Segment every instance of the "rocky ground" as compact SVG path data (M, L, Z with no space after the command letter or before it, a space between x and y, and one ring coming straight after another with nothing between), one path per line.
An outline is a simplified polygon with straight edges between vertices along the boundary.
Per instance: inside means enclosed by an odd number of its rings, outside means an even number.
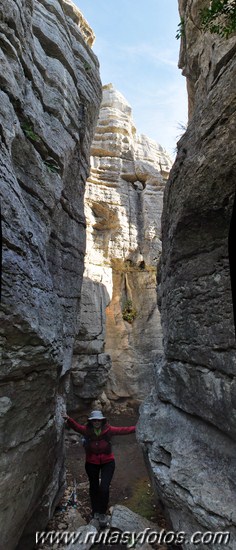
M141 451L134 434L126 436L118 436L113 438L113 448L116 460L116 470L112 481L110 495L110 512L115 504L120 504L126 506L135 512L157 524L163 530L166 526L161 510L156 503L147 473ZM66 460L67 480L67 485L64 496L56 510L54 516L48 525L47 531L75 531L82 525L89 523L91 516L87 476L84 469L84 452L80 435L66 428L65 435L67 454ZM136 423L136 417L124 417L118 416L109 420L112 425L132 425ZM38 550L50 550L66 548L64 542L49 545L48 543L38 544L34 547ZM158 545L158 550L164 550L168 547ZM113 544L111 548L116 549L118 545ZM96 545L97 550L103 546Z

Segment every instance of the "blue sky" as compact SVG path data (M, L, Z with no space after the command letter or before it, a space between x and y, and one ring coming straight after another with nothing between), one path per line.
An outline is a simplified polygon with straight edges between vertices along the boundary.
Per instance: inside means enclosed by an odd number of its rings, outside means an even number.
M132 108L134 122L138 133L144 133L159 143L174 157L176 143L182 132L178 125L186 125L187 117L187 96L185 79L178 68L178 59L180 42L175 37L179 19L178 0L114 0L74 0L95 33L96 39L93 49L99 59L102 83L107 85L110 81L125 97L130 104Z

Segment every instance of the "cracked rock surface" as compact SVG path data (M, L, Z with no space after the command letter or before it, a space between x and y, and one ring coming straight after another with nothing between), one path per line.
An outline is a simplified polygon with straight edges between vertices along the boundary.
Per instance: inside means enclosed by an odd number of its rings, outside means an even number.
M91 172L86 185L85 202L85 211L87 223L87 243L79 329L74 350L71 395L71 408L75 408L86 400L101 397L101 404L109 408L109 400L117 410L137 405L149 391L152 380L152 368L157 356L162 350L162 337L156 295L156 274L161 250L160 225L164 187L172 162L166 151L158 144L146 136L137 134L132 117L131 107L121 93L111 83L103 86L103 97L91 150ZM130 303L131 315L123 313Z
M1 355L1 382L0 405L1 439L0 477L1 541L2 548L14 549L22 535L22 548L32 547L31 532L35 533L35 524L40 531L48 521L63 483L63 452L61 411L64 406L64 382L60 378L70 367L81 288L85 247L85 220L83 208L84 185L88 175L89 149L100 101L101 91L97 60L90 48L95 36L78 9L69 0L1 1L0 12L0 83L0 138L1 142L0 163L1 184L0 189L3 241L3 277L0 331Z
M236 537L235 501L236 495L234 476L236 448L235 437L236 404L235 395L235 371L236 363L233 313L228 252L228 236L235 192L236 162L235 144L236 102L235 88L236 68L235 58L236 46L235 35L226 40L199 30L199 12L204 3L200 1L185 1L179 1L181 14L185 22L185 30L180 53L180 65L187 79L189 95L189 127L179 143L177 157L164 192L162 273L161 280L161 306L164 353L156 369L155 384L152 394L142 407L139 434L145 450L147 461L159 494L175 529L184 529L189 535L196 531L229 531L231 538L227 547L233 550ZM213 542L208 548L220 549L221 545ZM192 548L191 543L185 543L184 548ZM198 549L203 550L206 545L200 544Z

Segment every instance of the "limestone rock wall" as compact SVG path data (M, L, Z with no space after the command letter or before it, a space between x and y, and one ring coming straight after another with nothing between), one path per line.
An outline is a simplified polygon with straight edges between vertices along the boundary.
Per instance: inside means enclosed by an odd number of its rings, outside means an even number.
M142 407L139 433L154 482L175 529L185 531L189 536L195 531L228 531L232 534L227 548L234 549L236 534L236 520L235 511L236 493L234 479L236 448L235 438L236 402L236 355L228 254L228 235L235 191L236 171L236 152L235 148L236 106L235 82L236 76L236 40L234 36L226 40L200 30L199 11L204 2L186 0L180 2L180 12L185 22L185 35L182 40L180 63L188 82L190 122L187 131L178 143L178 154L164 193L162 274L161 281L161 305L164 351L164 356L157 369L154 391ZM213 550L223 547L215 542L207 546ZM183 548L192 548L191 543L185 543ZM207 545L202 544L197 547L203 550Z
M0 419L1 426L0 483L1 548L15 549L20 538L24 536L19 548L31 548L35 542L35 531L44 527L55 506L57 497L63 484L63 447L61 411L64 405L64 376L70 366L80 298L85 248L85 221L83 203L84 186L88 174L89 150L101 96L101 89L97 60L90 48L94 38L93 33L77 8L69 0L4 0L0 6L0 140L0 189L3 241L3 278L0 326L1 360Z
M138 136L132 119L131 109L124 97L110 84L103 87L103 97L97 126L91 150L91 173L86 185L85 202L85 210L87 222L87 246L82 296L82 304L79 331L76 341L72 375L71 407L82 405L89 397L96 398L102 393L102 388L107 380L106 388L101 397L103 405L109 406L109 400L116 401L119 408L124 404L137 404L149 390L152 377L152 369L155 359L162 349L162 338L160 326L160 315L157 307L156 288L156 271L161 251L160 224L164 184L172 163L166 152L156 143L143 135ZM132 303L132 308L136 310L137 315L132 323L124 319L122 313L129 299Z

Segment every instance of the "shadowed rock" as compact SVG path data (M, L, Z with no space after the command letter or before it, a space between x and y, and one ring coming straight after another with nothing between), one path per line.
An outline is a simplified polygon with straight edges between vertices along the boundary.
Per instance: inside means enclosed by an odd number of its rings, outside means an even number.
M236 533L235 503L236 499L234 476L236 448L236 417L235 382L236 352L228 250L228 237L235 193L236 161L235 141L236 105L235 85L236 73L235 55L236 47L235 35L226 40L206 32L201 32L199 14L204 2L180 1L181 14L185 22L185 31L181 47L180 64L188 83L190 119L188 129L178 144L178 154L165 189L162 223L163 245L161 287L161 303L164 355L157 368L155 386L151 395L142 407L138 433L144 447L147 463L174 529L182 529L188 533L223 530L230 533L229 549L233 550ZM218 540L207 546L213 550L223 547ZM198 548L204 550L205 545L203 541ZM191 544L185 543L183 548L191 548Z
M85 245L85 220L83 206L84 185L88 175L89 149L100 101L101 88L97 60L90 48L94 34L77 8L67 1L8 0L0 3L1 48L0 137L1 142L0 163L1 184L0 188L3 248L2 301L0 318L1 368L0 416L1 432L0 486L1 542L2 547L14 550L24 530L21 549L31 548L35 541L35 532L44 528L53 511L64 484L63 463L63 422L59 414L64 410L65 375L70 367L81 291Z

